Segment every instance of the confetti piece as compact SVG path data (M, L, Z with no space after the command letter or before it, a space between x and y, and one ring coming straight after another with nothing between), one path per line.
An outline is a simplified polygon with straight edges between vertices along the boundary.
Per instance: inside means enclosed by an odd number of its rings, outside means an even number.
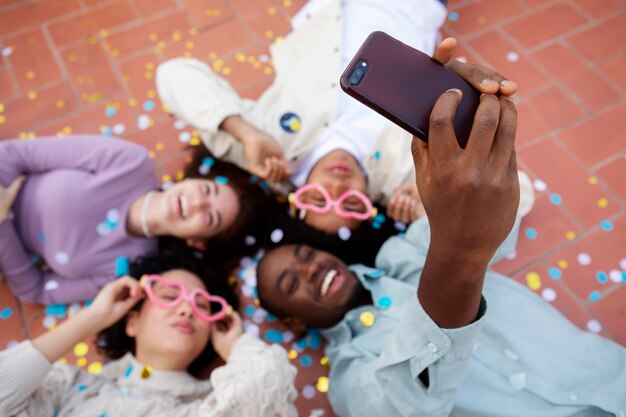
M600 208L605 208L607 207L609 202L608 201L606 198L602 198L597 201L597 206Z
M0 115L0 124L4 124L6 121L6 117L4 115Z
M614 269L609 272L609 277L611 281L615 283L619 283L625 281L625 274L618 270Z
M568 262L565 260L559 260L557 264L558 264L558 267L562 269L566 269L568 266Z
M143 367L143 368L140 375L142 379L146 379L150 377L152 373L152 367L149 365L147 365Z
M2 56L6 57L10 56L13 52L14 51L12 47L10 46L9 46L2 49Z
M598 179L596 177L592 176L588 178L588 183L592 185L596 185L598 183Z
M367 273L366 276L370 278L381 278L379 277L383 276L383 271L378 269L374 270L373 270Z
M513 389L518 391L524 389L526 386L526 373L522 372L518 372L510 376L509 381L510 384Z
M599 291L592 291L589 295L589 300L593 302L598 301L601 297L601 295Z
M587 321L587 329L592 333L593 333L597 334L601 332L602 328L602 326L600 322L594 319Z
M551 203L555 205L560 205L562 202L562 197L558 194L554 193L556 194L551 194L549 198Z
M5 105L2 103L0 103L0 113L3 113L5 109Z
M566 239L570 240L574 240L576 237L576 233L572 231L568 231L566 234Z
M178 137L179 141L183 143L187 143L189 142L191 138L191 134L189 132L185 131L184 131L180 133Z
M148 100L143 103L142 107L144 110L145 111L150 111L154 110L155 106L155 104L152 100Z
M316 393L315 387L314 387L311 385L307 385L303 387L302 392L302 396L307 399L311 399L315 397Z
M533 183L534 189L540 192L545 191L547 188L547 184L543 181L539 179L536 179Z
M609 220L605 220L600 223L600 225L601 229L606 232L609 232L613 230L613 225L611 221Z
M586 266L590 264L591 262L591 258L589 254L585 253L581 253L577 255L577 260L580 265Z
M457 12L451 12L450 14L449 12L448 19L451 21L457 21L459 17Z
M329 388L329 381L328 377L322 376L318 378L316 385L316 387L318 391L324 393L328 392Z
M120 123L118 123L113 126L112 131L114 133L117 135L120 135L124 133L126 129L124 124Z
M313 362L313 360L311 356L309 355L303 355L300 360L300 363L303 367L307 368L311 366Z
M283 341L283 337L282 333L275 329L268 329L265 333L264 335L265 339L271 342L276 343L280 343Z
M360 321L363 326L368 327L372 327L375 322L375 318L374 314L368 311L361 313L360 317Z
M608 277L606 273L601 271L597 271L599 272L596 272L596 277L597 281L601 284L604 284L608 282Z
M56 318L52 316L47 316L45 317L44 318L42 324L44 328L49 329L55 326L56 324Z
M103 366L101 362L96 361L89 364L89 365L87 369L88 372L92 374L98 374L102 372Z
M76 360L76 365L80 367L84 367L87 363L87 359L83 357L81 357Z
M338 235L341 240L346 241L351 238L351 233L350 229L345 226L341 226L338 231Z
M291 360L296 359L298 356L298 352L293 349L290 349L288 353L288 358Z
M86 356L89 351L89 347L86 343L82 342L76 344L73 349L73 352L76 357L81 357Z
M538 234L536 230L533 228L528 228L525 230L525 234L527 238L531 240L535 240L536 239Z
M129 377L131 375L133 368L132 364L129 364L125 371L124 375L125 377Z
M36 92L32 91L31 91L27 93L27 98L30 100L35 100L37 97L38 96Z
M150 122L151 120L149 116L144 114L143 114L138 117L137 122L137 128L140 130L145 130L150 126Z
M27 71L25 75L25 76L28 80L32 80L36 77L36 73L33 71Z
M273 243L278 243L282 240L284 236L284 232L280 229L276 229L271 232L270 238Z
M54 256L55 261L59 264L62 265L66 265L68 264L70 259L69 255L65 252L57 252Z
M535 272L529 272L526 276L527 286L531 289L536 291L537 290L542 287L541 286L541 279L539 274Z
M542 296L545 300L549 302L553 302L557 297L557 295L554 289L550 288L545 288L542 292Z
M510 62L517 62L519 59L519 54L515 52L509 52L507 55L507 60Z
M271 38L274 37L274 32L270 30L267 30L265 33L265 37L267 38Z
M382 308L388 308L392 305L392 301L391 297L387 296L384 296L380 297L378 302L378 306Z
M50 280L45 283L44 288L45 291L50 291L55 290L59 288L59 285L57 281L55 280Z
M245 239L245 243L247 246L251 246L255 244L256 242L256 238L253 236L246 236Z
M553 279L556 280L560 279L562 275L562 273L560 269L555 267L551 267L548 271L549 276Z
M5 320L6 320L12 316L13 314L13 309L9 307L5 308L0 311L0 319Z

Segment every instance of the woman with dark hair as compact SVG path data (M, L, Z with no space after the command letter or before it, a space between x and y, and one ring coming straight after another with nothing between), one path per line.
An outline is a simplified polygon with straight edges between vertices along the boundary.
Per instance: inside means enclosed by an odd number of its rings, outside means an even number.
M201 279L206 272L200 260L173 254L165 254L140 259L130 268L134 277L125 276L104 286L90 307L82 310L52 331L0 353L0 415L23 416L143 416L147 415L192 417L243 416L297 416L293 402L297 395L294 387L295 369L290 365L285 351L278 345L269 346L254 336L243 333L241 318L227 304L226 300L235 300L232 290L217 279ZM54 363L76 344L97 333L100 350L111 360L97 376L70 365ZM214 351L225 361L225 365L212 370L209 380L203 381L193 377L213 359Z
M226 174L219 176L217 166L212 169L210 178L195 178L176 183L165 189L160 189L155 173L155 166L146 149L136 144L112 137L88 135L59 138L39 138L33 141L9 140L0 142L0 270L17 297L25 301L49 304L82 301L93 297L102 286L121 274L116 269L120 257L133 258L157 249L157 237L170 236L200 250L210 249L218 255L243 244L245 230L257 222L252 205L262 211L263 191L246 177L226 169ZM32 254L43 258L48 268L42 271L32 264ZM215 245L208 244L214 238Z

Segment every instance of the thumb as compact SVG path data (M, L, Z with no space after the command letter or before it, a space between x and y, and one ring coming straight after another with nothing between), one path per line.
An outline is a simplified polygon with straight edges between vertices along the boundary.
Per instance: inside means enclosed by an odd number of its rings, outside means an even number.
M19 176L14 179L10 185L7 190L10 196L17 196L26 178L23 176Z

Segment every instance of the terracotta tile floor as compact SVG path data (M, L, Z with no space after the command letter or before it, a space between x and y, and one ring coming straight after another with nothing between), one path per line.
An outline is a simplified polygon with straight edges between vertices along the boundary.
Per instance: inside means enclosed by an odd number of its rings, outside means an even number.
M517 255L498 264L496 268L533 289L579 326L626 344L626 130L623 123L626 116L626 0L453 0L443 33L459 37L461 54L471 61L494 67L520 84L518 150L520 166L532 176L538 197L534 211L523 221ZM177 56L193 56L207 61L233 83L243 97L256 98L270 84L274 73L267 62L268 46L289 32L289 20L305 0L0 0L0 139L45 135L98 132L118 135L142 144L152 151L164 182L180 176L191 128L177 126L162 110L154 89L154 68L160 61ZM325 370L317 333L299 341L271 321L248 298L244 313L248 331L259 331L264 338L284 344L298 369L299 407L301 415L333 416L323 393ZM76 309L79 305L42 307L23 304L14 299L6 284L0 284L0 348L43 332ZM100 364L92 346L87 354L81 346L65 358L96 373ZM250 260L236 274L244 288L252 273Z

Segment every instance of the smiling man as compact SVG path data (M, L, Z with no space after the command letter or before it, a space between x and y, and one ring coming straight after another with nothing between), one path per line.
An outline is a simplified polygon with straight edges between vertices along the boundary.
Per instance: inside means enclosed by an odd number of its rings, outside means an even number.
M461 92L452 90L441 95L431 114L429 145L414 138L412 148L416 172L416 182L428 216L413 223L404 236L391 238L379 251L375 269L359 266L347 267L340 259L305 245L286 245L269 252L258 267L258 294L263 306L283 319L296 332L310 325L321 328L327 340L326 352L331 365L329 398L336 413L341 417L396 416L511 416L515 417L624 416L626 407L626 350L613 342L580 330L532 292L512 280L487 269L490 262L511 251L517 237L516 212L519 196L514 143L517 119L514 105L504 98L486 95L481 100L466 150L457 146L452 123Z

